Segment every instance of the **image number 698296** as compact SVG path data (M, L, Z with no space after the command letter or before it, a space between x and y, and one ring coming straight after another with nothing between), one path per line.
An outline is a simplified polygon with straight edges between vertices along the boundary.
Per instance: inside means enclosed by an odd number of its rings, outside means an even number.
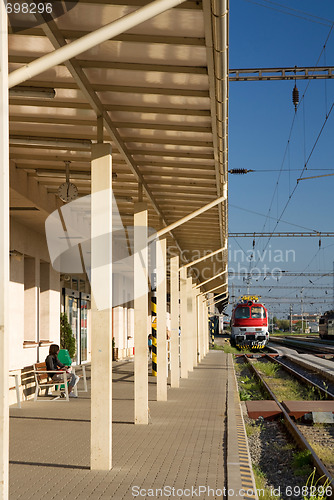
M12 0L3 0L8 16L8 22L12 33L36 27L44 23L65 15L77 5L78 0Z

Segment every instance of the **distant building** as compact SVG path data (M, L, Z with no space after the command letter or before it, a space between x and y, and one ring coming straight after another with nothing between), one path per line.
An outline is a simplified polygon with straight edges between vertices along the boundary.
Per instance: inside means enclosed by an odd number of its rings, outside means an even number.
M319 319L320 315L318 314L314 314L304 313L303 315L299 314L293 314L288 316L289 321L291 321L293 325L294 324L295 324L303 319L303 321L310 323L316 323L318 326L319 322Z

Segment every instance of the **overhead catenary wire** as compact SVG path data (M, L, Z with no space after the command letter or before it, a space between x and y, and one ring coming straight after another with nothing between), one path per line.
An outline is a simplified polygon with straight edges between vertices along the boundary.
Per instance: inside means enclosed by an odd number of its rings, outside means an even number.
M280 178L288 151L296 117L296 112L293 116L288 137L287 144L284 151L283 158L278 176L269 208L268 215L270 214L272 206L279 183ZM326 46L333 29L334 23L332 23L324 44L316 63L314 67L317 67L321 58L323 51ZM297 109L298 110L302 102L304 102L305 96L308 90L311 81L310 79L307 83L305 90L298 104ZM292 195L289 191L289 202L292 196ZM265 222L262 231L263 232L266 224L266 220ZM267 245L266 245L263 251L264 251ZM267 243L268 245L270 238ZM297 188L295 186L294 190Z
M278 3L267 0L262 0L265 2L278 6L282 7L287 10L280 9L252 0L244 0L244 1L272 10L280 12L284 14L299 18L305 20L326 26L330 26L333 21L328 19L313 15L301 10L290 8ZM287 12L291 10L293 12ZM302 15L299 14L304 14Z

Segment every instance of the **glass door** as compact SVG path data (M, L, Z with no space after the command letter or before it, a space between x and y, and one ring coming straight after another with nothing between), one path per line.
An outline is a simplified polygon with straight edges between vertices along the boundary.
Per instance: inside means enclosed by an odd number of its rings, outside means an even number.
M65 312L68 318L69 324L71 325L72 333L75 338L76 342L76 353L72 361L78 364L80 363L79 355L80 351L80 345L79 328L80 324L79 319L79 298L74 296L70 296L66 294L65 297Z

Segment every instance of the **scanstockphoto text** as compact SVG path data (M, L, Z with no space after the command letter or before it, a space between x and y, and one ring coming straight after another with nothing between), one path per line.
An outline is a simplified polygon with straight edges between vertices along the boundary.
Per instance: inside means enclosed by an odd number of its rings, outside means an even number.
M210 257L202 261L200 270L195 266L192 267L192 277L196 279L200 278L206 280L223 272L226 268L226 264L228 261L228 272L229 278L233 278L243 276L254 277L265 274L268 278L272 277L276 280L282 276L283 268L296 262L296 251L293 249L273 249L270 244L267 249L263 252L252 249L242 250L229 248L220 252L210 256L217 249L208 249L204 252L199 250L184 250L180 252L176 246L169 246L167 250L168 258L179 256L181 265L196 261L206 255ZM226 282L226 276L223 274L216 278Z

